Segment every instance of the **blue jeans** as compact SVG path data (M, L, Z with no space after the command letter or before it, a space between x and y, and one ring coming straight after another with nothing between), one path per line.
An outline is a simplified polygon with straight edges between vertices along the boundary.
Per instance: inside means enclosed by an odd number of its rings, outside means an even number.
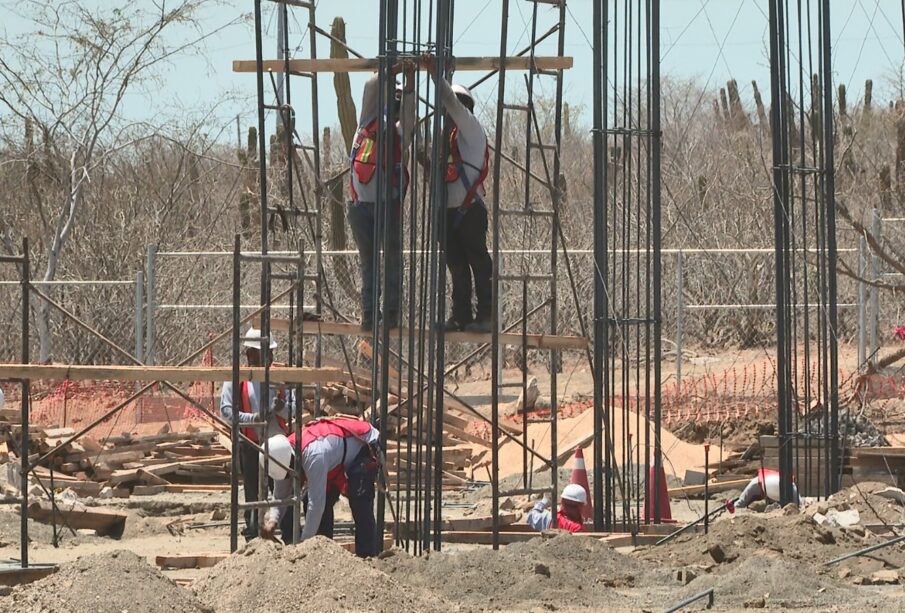
M374 314L373 307L375 297L374 278L374 247L376 238L379 246L382 242L382 237L375 237L378 220L382 222L383 218L377 219L375 212L381 216L385 213L382 208L378 208L371 202L353 202L348 206L347 216L360 256L360 269L362 280L361 298L362 302L362 320L373 321ZM401 277L400 217L398 205L394 205L390 215L387 237L387 244L384 249L389 267L389 274L385 280L387 311L395 315L399 313ZM376 296L380 298L379 287Z
M379 553L378 536L373 507L376 492L375 483L378 467L371 458L371 447L364 445L355 459L352 466L346 470L348 485L348 500L352 513L355 526L355 552L357 556L365 558L375 556Z

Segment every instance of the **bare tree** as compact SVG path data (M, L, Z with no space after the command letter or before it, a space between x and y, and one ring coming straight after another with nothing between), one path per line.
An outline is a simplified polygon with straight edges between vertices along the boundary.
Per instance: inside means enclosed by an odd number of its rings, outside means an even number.
M44 258L43 281L52 281L56 276L64 250L78 221L91 176L113 155L148 137L154 131L124 119L122 106L126 96L154 78L163 64L199 44L209 36L238 21L241 17L212 31L201 29L198 13L216 0L154 0L147 9L133 4L122 10L102 3L50 0L23 0L18 7L22 19L30 23L22 35L0 39L0 109L8 109L19 129L26 124L27 141L38 133L44 145L40 153L27 142L26 174L39 175L43 188L30 190L31 206L36 207L44 226L41 242ZM38 306L37 325L41 361L50 360L49 306L43 302ZM38 174L32 171L40 154L45 158ZM8 226L0 228L4 243L10 243ZM12 122L6 122L3 129L10 130Z

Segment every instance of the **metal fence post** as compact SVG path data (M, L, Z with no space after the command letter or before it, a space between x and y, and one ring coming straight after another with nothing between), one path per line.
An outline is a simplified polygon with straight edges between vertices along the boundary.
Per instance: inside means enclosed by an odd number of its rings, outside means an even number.
M147 287L146 292L146 342L145 363L152 366L155 362L156 338L155 306L156 300L156 293L155 289L156 281L156 261L157 245L150 244L147 248L146 269L146 283Z
M867 246L865 237L861 236L859 239L858 250L858 278L859 276L857 295L858 323L858 370L865 369L866 351L866 300L867 286L864 280L867 273Z
M684 303L683 290L684 280L683 261L684 257L681 250L677 253L676 262L676 321L675 342L676 360L675 373L677 390L681 392L682 368L683 325Z
M144 330L143 318L144 298L144 272L140 270L136 274L135 289L135 357L141 362L143 361L144 345L144 338L143 334Z
M880 341L879 338L879 288L875 285L870 288L871 295L870 299L871 307L869 358L869 363L872 365L876 364L878 358ZM872 209L872 214L871 233L878 244L881 240L882 222L878 209ZM874 283L879 283L881 273L879 256L874 252L871 253L871 278Z

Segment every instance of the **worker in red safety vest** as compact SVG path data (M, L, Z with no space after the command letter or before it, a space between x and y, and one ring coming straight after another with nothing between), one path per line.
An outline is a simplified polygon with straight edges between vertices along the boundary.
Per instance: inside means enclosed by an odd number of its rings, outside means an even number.
M734 503L735 508L745 508L752 502L764 499L778 502L780 499L780 474L777 470L761 468L758 473L748 484ZM792 490L793 498L792 502L800 507L800 498L793 476Z
M268 400L271 410L266 426L260 425L251 425L240 427L240 431L253 443L257 443L275 434L284 434L288 432L288 423L295 411L294 391L283 386L271 385ZM221 416L228 424L232 424L234 407L238 408L238 423L243 424L260 423L262 419L260 405L262 394L262 383L242 382L238 395L234 392L231 380L223 383L221 391L220 410ZM257 446L240 439L238 447L240 472L242 476L245 502L251 502L259 500L259 459ZM264 364L260 331L252 327L248 331L243 342L248 366L261 368ZM258 535L258 513L246 508L243 535L248 541ZM273 364L273 350L279 345L272 339L266 352L267 360Z
M401 237L400 222L401 208L409 183L409 174L404 162L403 152L410 147L414 134L416 106L414 63L404 63L404 81L401 87L397 86L395 98L390 101L396 118L392 158L391 185L380 185L390 193L389 210L383 205L384 193L378 193L378 156L380 139L378 134L380 113L387 119L387 109L379 109L380 84L376 72L364 85L359 123L350 154L350 203L346 214L360 255L362 326L363 331L372 331L378 311L379 287L375 290L375 244L379 247L385 235L387 242L383 246L388 272L386 279L386 297L387 312L383 314L384 323L392 329L399 326L399 300L401 280ZM391 79L403 66L399 64L392 69ZM383 227L385 218L388 222L385 233L377 230Z
M334 520L333 508L341 493L348 498L355 526L355 551L360 558L378 555L378 538L373 507L375 495L375 482L380 464L379 431L368 422L353 418L340 417L319 419L304 425L300 447L301 461L295 462L296 444L295 435L270 437L268 452L285 466L292 469L301 468L303 482L307 484L307 499L305 503L305 524L300 536L302 541L319 534L332 539ZM291 542L293 521L289 506L279 506L268 509L261 535L271 539L276 529L280 527L284 542ZM292 479L287 470L270 461L267 467L274 482L274 500L286 500L292 495Z
M486 132L474 114L474 99L469 89L461 85L451 85L437 73L435 56L423 53L422 62L436 84L442 102L449 133L448 155L445 172L445 183L447 203L446 234L446 261L452 284L452 310L446 325L446 331L490 332L492 323L492 260L487 247L488 213L484 198L484 182L489 172L489 148ZM476 312L472 311L472 279L476 298Z
M543 499L537 502L528 514L527 522L534 530L541 531L549 529L562 529L572 533L583 531L583 521L582 510L587 501L587 493L583 486L576 484L569 484L564 488L560 500L560 507L554 523L552 513L549 509L550 501L546 494Z

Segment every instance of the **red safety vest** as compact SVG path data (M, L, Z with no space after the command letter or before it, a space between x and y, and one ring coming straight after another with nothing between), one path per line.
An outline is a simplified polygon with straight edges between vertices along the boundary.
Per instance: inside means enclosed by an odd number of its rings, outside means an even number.
M465 179L464 168L465 163L462 158L458 145L458 128L454 127L450 133L450 137L449 154L447 163L446 182L450 183ZM478 190L482 185L489 173L489 144L485 146L485 153L483 163L479 176L475 182L469 186L466 180L464 182L467 187L468 192L463 202L460 206L466 210L471 207Z
M241 400L239 410L242 413L253 413L249 396L249 382L243 381L241 384ZM239 429L248 439L255 443L259 442L258 436L255 427L244 427ZM287 422L283 418L276 416L278 424L284 433L288 434L289 430ZM286 394L281 389L278 393L278 397L284 399Z
M556 523L555 528L566 530L571 533L579 532L583 530L583 524L575 521L557 512Z
M305 425L302 431L301 453L303 454L308 445L315 441L331 436L346 438L354 437L364 441L366 436L371 432L372 427L369 421L346 418L323 418L311 422ZM343 494L347 493L347 480L344 462L341 463L329 470L327 478L327 489L333 488ZM289 440L294 448L296 437L294 433L289 436Z
M377 135L378 121L376 118L365 126L359 129L356 135L351 153L352 171L355 177L363 184L370 184L376 171L377 149ZM406 187L409 183L409 171L402 164L402 153L401 138L395 138L394 159L393 185L399 187L400 169ZM357 201L358 197L354 187L354 182L350 174L350 192L353 199Z

